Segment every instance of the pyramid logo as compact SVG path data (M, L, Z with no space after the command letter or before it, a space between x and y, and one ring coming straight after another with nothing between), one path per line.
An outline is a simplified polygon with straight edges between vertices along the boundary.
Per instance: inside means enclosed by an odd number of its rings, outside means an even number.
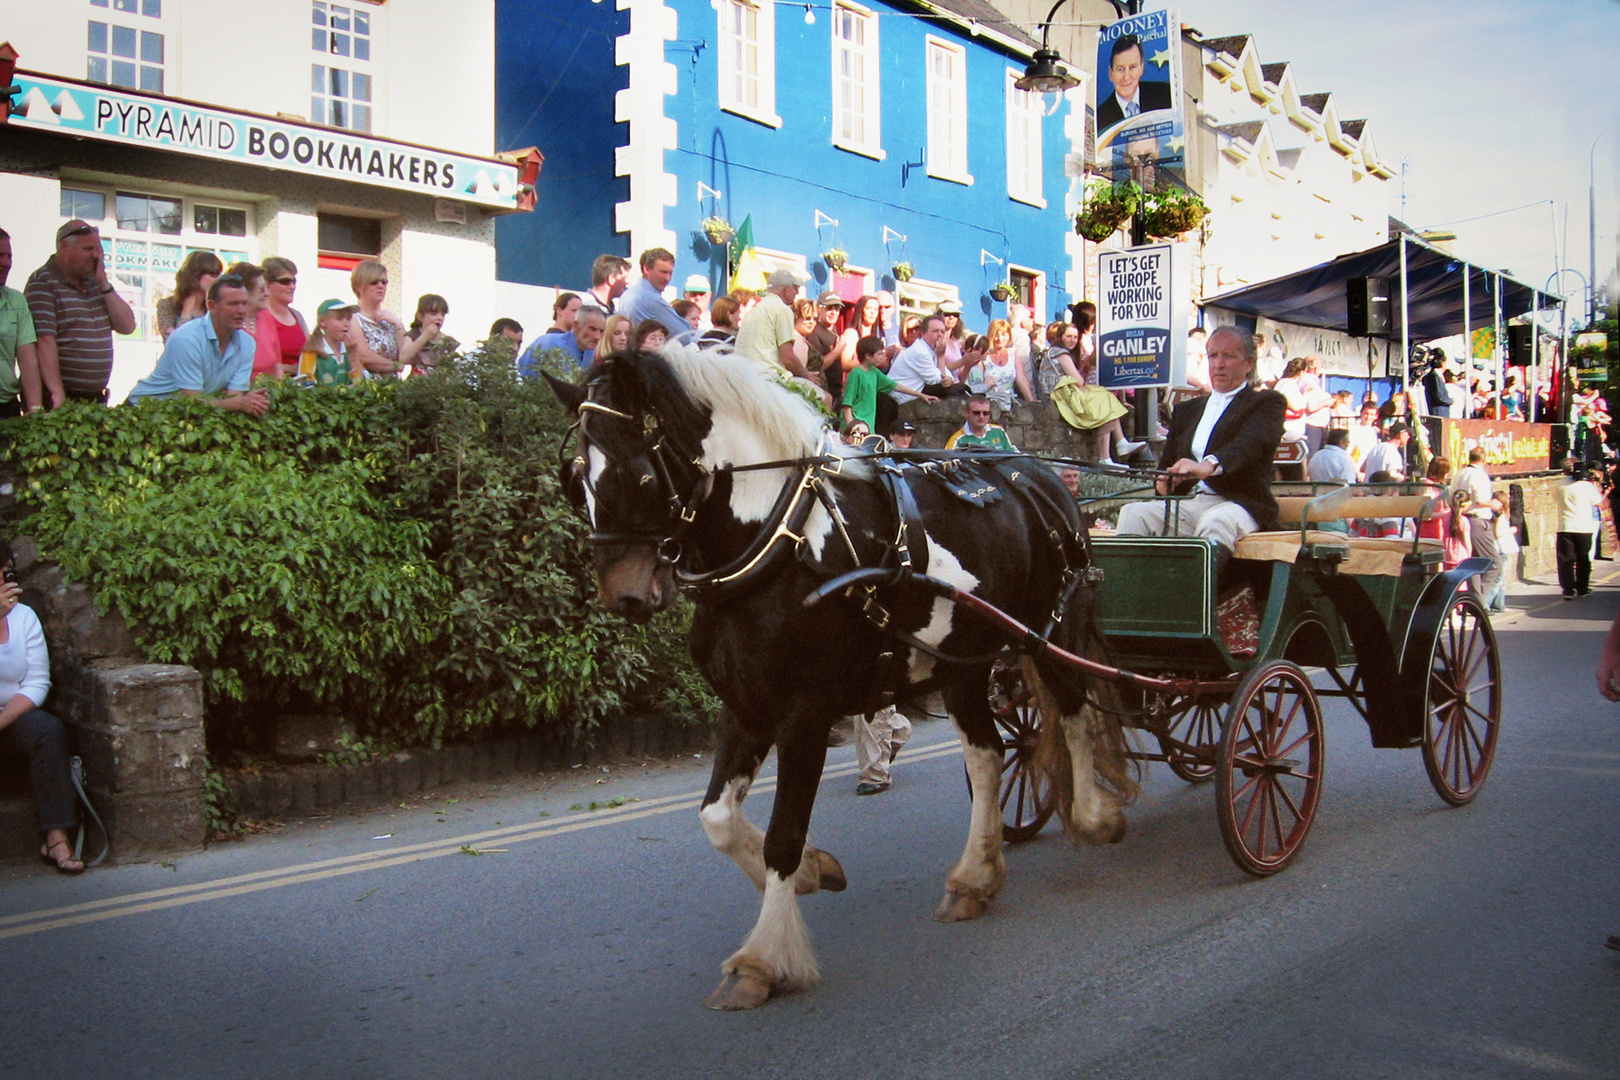
M64 88L57 96L54 103L54 110L61 119L69 121L82 121L86 118L70 91Z
M32 122L59 125L61 120L40 87L36 86L30 89L23 99L23 107L26 119Z

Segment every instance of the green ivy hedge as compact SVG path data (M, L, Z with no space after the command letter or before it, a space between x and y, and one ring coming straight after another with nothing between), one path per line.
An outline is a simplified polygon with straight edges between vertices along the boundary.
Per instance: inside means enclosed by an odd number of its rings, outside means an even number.
M211 743L252 746L263 719L282 711L339 711L372 734L412 745L479 730L539 724L574 743L617 714L652 710L707 717L717 706L686 656L684 605L640 628L611 617L597 607L583 526L569 510L556 481L557 446L568 422L543 382L516 379L508 356L473 353L409 381L315 391L274 383L269 413L256 419L185 399L114 408L70 405L47 415L5 422L20 511L12 530L29 534L106 608L123 612L152 660L195 665L206 677Z

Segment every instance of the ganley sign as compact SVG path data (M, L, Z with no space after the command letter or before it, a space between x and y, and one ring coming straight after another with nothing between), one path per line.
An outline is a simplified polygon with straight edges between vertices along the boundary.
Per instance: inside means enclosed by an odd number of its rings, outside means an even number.
M518 210L518 170L508 163L390 141L348 131L264 117L75 81L18 72L14 80L21 92L18 107L9 118L9 126L274 168L314 177L332 178L508 210Z

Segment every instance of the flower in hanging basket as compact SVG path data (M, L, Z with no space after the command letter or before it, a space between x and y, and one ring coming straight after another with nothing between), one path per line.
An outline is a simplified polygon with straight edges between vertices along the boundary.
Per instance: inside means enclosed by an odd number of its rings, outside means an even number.
M1149 195L1145 200L1141 213L1144 232L1149 236L1161 238L1175 237L1197 228L1201 225L1208 213L1208 208L1197 194L1179 189Z
M908 262L903 261L894 264L892 268L892 275L897 282L905 282L911 280L914 275L914 267Z
M1011 282L1001 281L991 287L990 292L992 299L998 302L1006 302L1017 295L1017 289Z
M725 218L718 216L710 216L701 222L701 229L711 243L718 244L728 243L736 233L733 227Z
M823 258L827 265L835 272L843 272L847 264L847 252L836 248L823 253Z
M1112 182L1098 178L1088 187L1085 202L1075 219L1076 232L1092 242L1100 242L1112 236L1142 205L1142 189L1130 180Z

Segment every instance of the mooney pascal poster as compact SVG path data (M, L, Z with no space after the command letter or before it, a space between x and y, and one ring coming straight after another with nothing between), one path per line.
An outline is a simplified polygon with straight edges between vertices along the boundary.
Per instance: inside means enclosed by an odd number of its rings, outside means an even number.
M1105 25L1099 32L1095 86L1096 162L1108 172L1151 164L1161 169L1175 169L1183 164L1182 76L1179 20L1173 11L1154 11Z
M1176 293L1174 282L1186 275L1177 273L1176 243L1163 243L1119 251L1105 251L1099 254L1099 290L1097 336L1098 384L1109 389L1180 386L1185 384L1187 298Z

